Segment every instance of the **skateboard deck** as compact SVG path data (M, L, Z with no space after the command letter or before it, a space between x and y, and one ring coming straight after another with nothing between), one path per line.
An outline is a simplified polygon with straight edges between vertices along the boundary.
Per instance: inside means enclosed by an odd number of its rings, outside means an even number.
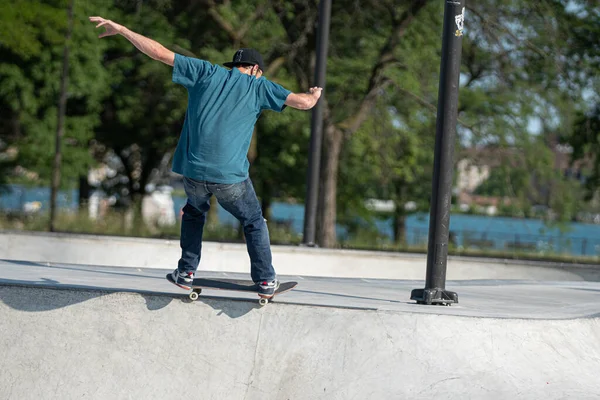
M193 280L191 293L189 295L190 300L195 301L203 289L210 289L231 291L250 292L257 293L260 298L258 303L262 306L268 304L269 300L277 295L282 294L291 290L297 286L298 282L282 282L271 298L265 297L259 294L257 286L254 282L247 280L216 278L211 279L207 278L197 278ZM166 277L171 283L175 283L170 273Z

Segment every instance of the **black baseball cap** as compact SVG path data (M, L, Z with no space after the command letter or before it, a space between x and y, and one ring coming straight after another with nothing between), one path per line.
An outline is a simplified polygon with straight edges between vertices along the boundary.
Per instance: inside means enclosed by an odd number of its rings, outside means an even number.
M258 65L260 69L264 72L265 70L265 65L261 54L257 50L249 48L241 48L234 54L232 62L229 62L222 64L227 67L232 68L236 66L245 64Z

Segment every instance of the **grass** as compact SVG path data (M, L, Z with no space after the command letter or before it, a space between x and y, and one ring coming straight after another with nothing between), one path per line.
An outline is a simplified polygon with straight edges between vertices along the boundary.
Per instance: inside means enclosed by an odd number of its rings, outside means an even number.
M155 224L134 223L133 215L112 211L97 220L90 219L86 213L63 212L58 214L55 226L58 232L68 233L167 239L172 240L179 240L180 232L180 223L170 226L159 226ZM469 249L450 247L449 255L460 256L555 262L571 264L575 263L594 265L600 264L600 257L582 256L575 256L570 254L548 253L541 254L536 252ZM339 242L336 248L360 250L370 250L394 252L427 253L427 246L402 246L393 243L369 229L355 231L351 239ZM49 231L49 214L23 215L0 214L0 230L35 231ZM243 237L235 226L206 223L203 236L205 240L243 243ZM302 241L302 235L293 232L288 226L272 223L268 225L272 244L299 245Z
M84 213L61 212L57 216L55 223L55 231L65 233L152 238L179 240L181 226L179 222L171 226L159 226L155 224L135 223L133 215L112 211L101 218L94 220L90 218ZM49 214L38 214L29 216L21 214L0 214L0 230L32 231L43 232L48 232L50 219ZM243 238L237 227L229 225L206 223L204 230L203 239L214 241L243 242ZM273 243L284 244L299 244L302 238L285 227L275 225L269 227L270 235Z

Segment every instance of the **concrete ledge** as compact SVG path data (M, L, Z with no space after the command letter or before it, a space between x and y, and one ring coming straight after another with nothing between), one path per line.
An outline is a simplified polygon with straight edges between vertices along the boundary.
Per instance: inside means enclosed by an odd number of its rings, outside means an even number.
M167 296L25 288L0 285L0 355L0 398L26 400L48 399L178 399L189 397L205 399L252 400L308 399L315 400L376 399L566 399L597 399L600 395L597 373L600 356L600 319L542 320L482 318L326 308L276 303L261 309L251 302L208 299L189 304ZM184 357L174 352L172 343L189 343Z
M170 269L175 267L180 256L179 242L170 240L84 235L5 231L0 233L0 258L4 259L43 262L148 268ZM273 246L273 262L279 275L290 275L356 278L424 280L426 271L426 256L422 254L323 249L288 246ZM462 257L448 257L447 280L508 279L525 280L576 281L600 281L600 265L580 265ZM244 244L204 242L200 268L209 271L245 273L249 272L249 259Z

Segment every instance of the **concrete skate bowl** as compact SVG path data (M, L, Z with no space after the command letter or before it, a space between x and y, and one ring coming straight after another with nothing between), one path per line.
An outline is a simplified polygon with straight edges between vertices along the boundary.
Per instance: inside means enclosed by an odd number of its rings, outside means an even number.
M370 310L321 307L274 303L261 309L255 302L207 298L191 303L178 296L85 290L34 288L0 284L0 399L248 399L429 399L437 395L447 399L520 399L599 398L598 369L600 365L600 316L570 320L499 319Z

